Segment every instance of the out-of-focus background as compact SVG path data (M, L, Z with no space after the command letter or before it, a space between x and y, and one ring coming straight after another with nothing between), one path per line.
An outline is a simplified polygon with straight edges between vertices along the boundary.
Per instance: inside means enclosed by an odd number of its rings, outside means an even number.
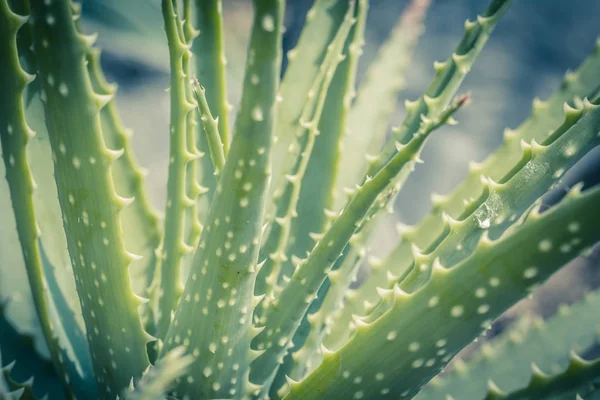
M504 128L514 128L530 114L533 97L545 98L558 86L566 70L575 68L593 48L600 31L600 2L596 0L516 0L502 19L463 85L463 91L472 91L472 104L458 114L459 125L444 128L431 139L421 156L426 162L419 166L406 184L396 204L399 219L390 218L388 226L382 227L372 248L374 254L384 255L395 240L395 224L399 221L409 224L417 222L430 208L431 192L447 193L466 176L470 160L480 161L501 142ZM83 14L88 32L99 32L99 46L104 49L102 62L108 76L120 85L118 104L126 124L135 130L134 143L140 162L150 170L148 184L152 199L159 208L164 207L167 166L168 140L168 55L158 0L83 0ZM425 22L426 29L417 46L401 97L413 100L421 94L433 76L433 61L447 59L464 32L464 21L483 11L489 2L480 0L433 0ZM597 250L586 258L576 260L541 289L536 300L523 301L517 312L537 311L544 314L553 313L559 301L569 302L580 297L583 291L600 285L599 258ZM250 0L224 0L229 100L235 106L239 99L253 4ZM367 24L366 43L360 65L358 83L408 2L404 0L372 0ZM294 47L300 33L306 13L312 4L312 0L287 0L284 52ZM585 158L564 181L566 187L582 179L590 186L600 180L600 149L596 149ZM400 123L405 110L401 107L394 113L393 122Z

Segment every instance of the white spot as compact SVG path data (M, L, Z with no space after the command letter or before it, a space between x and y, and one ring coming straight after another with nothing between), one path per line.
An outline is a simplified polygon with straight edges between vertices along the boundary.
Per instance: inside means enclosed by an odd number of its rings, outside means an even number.
M554 174L553 173L553 178L559 178L564 173L564 169L560 169L556 170Z
M500 285L500 281L497 277L493 277L489 279L489 283L491 287L498 287Z
M387 335L387 337L386 337L388 341L392 341L396 339L397 335L397 332L395 331L390 331Z
M490 306L486 304L482 304L482 305L478 307L477 312L480 314L484 314L488 312L490 308Z
M424 363L424 360L420 358L415 360L412 363L412 367L416 369L422 367Z
M63 82L61 82L59 86L59 92L61 95L66 97L68 95L69 91L67 85Z
M559 249L562 253L567 253L571 251L571 245L567 243L565 243L561 245Z
M415 352L419 350L420 348L420 344L417 342L412 342L408 347L409 352Z
M574 233L578 232L580 229L580 224L577 222L570 222L567 227L569 232Z
M439 298L437 296L433 296L433 297L429 299L428 304L429 307L431 308L436 306L439 302Z
M264 119L262 109L258 106L256 106L252 111L252 119L256 121L263 121Z
M265 31L269 32L273 32L275 28L275 23L273 18L271 15L267 14L262 19L262 27Z
M564 152L565 156L569 157L573 156L576 152L577 150L575 146L573 145L571 145L567 147Z
M477 288L475 292L475 296L478 298L482 298L486 296L487 292L485 288L481 287L479 288Z
M538 247L540 251L545 252L549 251L552 247L552 244L550 240L546 239L540 241Z
M453 317L457 318L463 315L464 311L464 307L460 305L455 305L457 306L452 307L451 312L450 312Z
M81 163L78 157L74 157L73 156L72 163L75 168L75 169L79 169L81 165Z
M526 279L530 279L535 277L536 276L538 272L537 268L533 267L532 267L525 269L523 275Z

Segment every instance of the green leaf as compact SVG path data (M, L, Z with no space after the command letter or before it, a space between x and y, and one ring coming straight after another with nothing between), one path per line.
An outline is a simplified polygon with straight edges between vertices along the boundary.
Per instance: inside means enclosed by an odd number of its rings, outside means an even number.
M287 53L288 63L279 91L281 101L278 105L275 133L278 139L273 152L273 176L272 189L278 188L286 165L289 161L287 153L289 146L294 142L294 137L307 97L327 52L327 46L331 43L343 20L348 8L349 0L316 0L306 16L305 24L297 46Z
M600 188L592 189L582 194L579 186L572 190L558 206L541 214L535 210L530 213L526 222L513 232L508 232L495 242L484 236L470 257L449 269L444 268L438 261L427 282L414 293L408 294L397 286L386 293L387 300L392 304L391 308L374 322L369 323L356 318L358 329L353 338L340 350L326 354L324 361L315 371L300 383L291 385L291 391L285 399L324 399L336 396L343 398L384 398L412 397L449 362L452 357L490 325L491 321L527 294L532 287L544 281L571 259L600 240L600 215L595 211L600 200ZM571 247L568 252L563 251L565 243Z
M104 142L100 111L112 98L94 92L86 65L83 61L90 52L90 38L81 35L76 28L70 1L56 0L48 5L42 0L31 1L34 30L34 44L43 85L42 94L51 147L55 164L54 169L68 246L87 332L90 349L101 398L113 397L135 377L140 377L148 364L146 343L149 339L143 329L136 309L140 303L132 291L127 267L135 257L125 249L119 212L130 202L115 192L110 167L122 153L122 149L109 149Z
M161 3L167 37L171 69L170 91L170 110L169 163L167 187L167 199L162 242L158 251L159 263L153 290L158 303L157 320L157 334L160 339L164 338L171 323L172 313L176 308L183 289L181 285L181 270L183 258L194 250L195 243L186 243L187 238L185 228L186 212L194 207L200 191L199 187L191 187L191 197L187 186L197 183L189 180L188 171L195 171L195 161L200 155L191 142L194 135L194 121L187 118L194 118L194 105L190 96L189 79L187 75L190 52L187 40L183 33L183 27L171 0L165 0Z
M399 145L399 150L386 166L372 178L366 180L365 184L359 188L327 232L319 240L306 259L299 261L296 270L276 301L271 304L265 313L261 325L262 330L253 341L253 348L264 352L253 362L250 379L257 383L267 379L271 373L275 373L280 363L292 344L291 340L301 321L336 260L340 255L380 194L386 190L401 170L409 166L421 149L430 133L447 120L464 103L464 99L460 99L441 115L440 120L424 121L421 128L406 146Z
M549 400L592 399L597 399L600 383L600 360L587 361L579 357L576 353L572 353L569 365L564 371L553 376L547 375L534 365L532 368L532 375L528 386L510 393L503 393L494 383L490 383L490 388L485 400L498 400L502 399L511 400L523 400L532 399Z
M182 344L194 357L194 362L175 390L178 395L192 398L243 397L261 389L248 382L248 369L253 355L250 348L250 341L256 333L252 327L253 293L257 270L257 262L268 182L271 171L270 159L275 107L281 57L281 35L284 5L282 0L256 0L253 26L250 41L242 101L234 129L233 141L217 186L203 232L193 260L189 278L165 340L163 354Z
M404 87L405 74L410 67L414 49L417 41L423 31L423 22L431 0L412 0L404 10L386 41L379 50L376 59L370 64L365 76L364 81L359 88L356 96L356 100L352 106L348 115L348 130L342 142L343 150L340 155L340 171L344 172L336 179L335 196L337 201L334 209L341 207L345 198L344 188L349 188L361 180L368 168L368 157L360 156L365 153L373 155L378 153L385 142L391 117L398 104L398 94Z
M7 305L0 301L0 368L5 375L9 372L11 381L18 382L25 382L34 377L33 388L34 394L40 397L48 394L51 399L66 399L66 393L62 383L51 362L41 356L34 347L34 339L29 335L23 334L16 330L14 326L6 317L5 313ZM6 371L5 368L10 365L10 371ZM8 387L12 390L11 386Z
M413 253L414 244L422 251L432 251L447 233L448 227L446 215L454 219L463 219L475 210L480 204L480 199L485 190L481 176L489 177L496 182L505 182L524 166L526 160L524 148L521 141L544 143L553 132L561 132L560 127L564 119L564 103L581 97L594 95L591 88L597 88L600 82L597 72L600 67L600 40L595 50L581 65L575 72L568 72L560 88L545 102L535 101L532 115L516 129L506 131L503 144L485 160L479 164L472 163L468 177L451 194L444 196L432 195L433 210L415 226L402 228L400 241L382 264L373 266L371 273L358 289L349 291L344 309L335 319L327 344L334 348L347 337L346 328L351 321L352 314L364 315L369 311L364 304L376 304L379 298L376 287L388 287L388 278L402 276L411 266L414 260ZM555 179L559 179L567 170L557 168ZM583 103L578 101L579 107Z
M133 389L124 393L123 398L127 400L163 400L169 389L180 376L183 375L189 366L193 361L193 357L188 355L184 355L185 351L184 347L179 347L172 350L161 358L155 365L148 367L141 379L135 384Z
M585 351L598 342L598 329L600 321L597 311L600 306L600 295L596 292L590 292L580 301L570 306L562 305L556 314L546 321L536 319L530 328L525 332L509 328L498 337L482 345L475 355L455 368L441 376L437 377L417 395L416 399L437 399L444 400L448 394L457 399L481 399L488 389L487 382L491 380L504 391L512 391L525 386L533 363L543 371L557 373L566 368L569 360L569 349L579 352Z

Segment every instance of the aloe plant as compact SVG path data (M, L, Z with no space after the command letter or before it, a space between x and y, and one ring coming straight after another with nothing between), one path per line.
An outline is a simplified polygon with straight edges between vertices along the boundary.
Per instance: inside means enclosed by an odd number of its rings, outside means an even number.
M281 74L284 0L255 0L242 94L234 122L228 115L221 0L161 0L161 9L169 51L170 85L169 158L166 208L162 219L150 203L142 172L115 103L116 87L105 79L93 37L85 34L78 4L65 0L0 0L0 134L6 179L6 220L15 224L0 232L4 250L17 238L13 263L0 265L4 271L26 272L28 285L19 288L32 296L33 324L27 324L27 303L0 292L0 398L177 399L503 399L591 399L600 396L600 360L583 360L580 355L598 342L598 297L593 294L549 320L508 329L469 358L452 362L452 372L437 377L459 352L485 332L493 321L576 257L589 251L600 239L600 189L575 185L558 204L542 212L543 198L574 164L600 143L600 40L591 54L546 101L534 100L532 115L517 129L505 131L504 143L481 164L471 164L469 176L450 195L434 197L434 208L418 225L403 228L396 248L363 281L355 282L369 239L389 214L396 196L408 196L401 187L417 163L428 137L452 123L471 97L459 93L461 84L512 1L494 0L475 20L466 22L464 37L446 61L434 64L436 75L420 99L406 102L406 117L389 138L386 131L430 1L412 0L358 90L355 82L368 13L369 0L314 0L297 47L288 53L289 67Z

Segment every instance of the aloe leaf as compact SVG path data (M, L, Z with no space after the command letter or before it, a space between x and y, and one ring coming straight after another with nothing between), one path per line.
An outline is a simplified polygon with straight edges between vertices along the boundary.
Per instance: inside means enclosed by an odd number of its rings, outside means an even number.
M43 104L37 95L31 102L26 111L26 118L29 125L36 134L28 140L26 148L28 163L32 177L36 184L35 189L32 193L36 222L41 234L38 239L44 267L46 281L52 280L55 285L50 287L52 302L56 301L56 296L61 296L65 300L76 325L71 327L86 332L83 320L70 258L69 256L55 180L52 156L47 129L44 122L44 115ZM42 81L38 74L36 81Z
M116 103L117 85L108 81L105 76L100 61L101 53L100 49L90 47L87 57L89 74L95 93L113 98L101 109L102 128L106 145L113 149L123 149L123 155L116 160L111 170L115 187L118 193L123 197L133 198L132 203L122 211L121 218L123 226L125 242L130 251L141 256L141 259L133 261L129 268L134 290L138 295L149 296L148 290L154 274L157 260L156 251L160 243L161 235L157 213L150 201L144 182L146 171L140 166L134 153L131 139L133 134L131 130L125 127L120 117ZM73 11L76 27L80 33L84 33L81 24L81 7L73 3Z
M95 392L95 385L88 347L70 263L63 234L59 231L52 235L53 229L61 229L60 209L58 203L52 201L52 191L56 197L56 189L52 181L46 181L40 173L44 168L50 168L49 175L52 175L51 159L45 132L36 128L36 136L28 139L26 149L30 172L36 183L35 188L31 193L36 218L33 224L37 226L41 235L36 240L43 276L50 322L53 334L59 345L64 368L68 370L70 379L79 395L85 397ZM46 355L46 350L40 347L40 339L35 331L28 327L27 316L29 290L26 275L21 286L14 281L21 271L25 274L27 269L23 261L9 263L4 256L2 265L11 266L9 279L2 278L3 287L0 291L13 299L6 312L20 329L36 336L37 350ZM21 254L21 242L15 237L16 241L13 245L14 253ZM18 215L19 224L26 224L30 223L26 215ZM49 246L53 250L52 261L46 251ZM34 328L40 325L38 319L34 316ZM59 245L61 235L64 248ZM12 207L7 205L6 210L12 211ZM3 244L11 245L3 240ZM40 101L34 100L33 105ZM6 188L7 195L11 192Z
M400 276L408 270L413 262L413 244L419 248L432 250L447 229L444 214L456 219L464 218L465 214L472 211L473 206L485 191L480 176L486 176L497 182L505 182L518 168L523 166L524 152L521 140L543 143L561 124L564 113L560 112L565 102L595 94L591 88L597 88L600 84L600 78L597 73L600 66L600 39L593 53L581 65L576 71L567 73L561 86L546 102L535 101L532 115L516 130L507 130L501 147L480 164L471 164L469 175L451 194L444 196L432 195L433 211L415 226L402 229L400 242L382 264L374 267L371 273L358 289L349 291L345 307L337 317L330 338L329 345L334 346L333 342L343 339L345 327L351 320L351 314L365 315L368 311L364 304L375 304L378 300L377 287L387 287L389 275ZM557 180L566 170L557 169Z
M360 180L368 168L367 157L356 156L364 153L367 148L367 154L377 154L385 142L391 117L398 104L398 94L404 86L405 73L409 67L416 43L423 31L423 21L430 4L430 0L412 0L404 10L386 41L379 50L376 59L369 65L364 81L359 88L355 101L348 114L348 130L342 141L343 150L340 155L340 171L344 171L336 180L335 196L337 200L336 209L343 205L344 195L344 188L351 187ZM364 135L367 130L370 135Z
M14 381L25 382L34 377L33 390L35 394L41 397L47 394L53 399L67 399L62 381L57 374L51 361L44 358L38 353L34 347L34 340L32 336L17 331L14 326L7 318L5 314L7 304L0 302L0 354L4 367L10 366L10 379Z
M272 188L278 188L283 177L282 173L290 162L286 151L294 140L294 134L299 123L307 97L327 52L327 46L331 43L343 20L348 8L349 0L316 0L306 16L304 27L296 47L287 53L288 64L281 83L279 94L281 101L278 105L277 118L275 128L277 139L273 153L273 177Z
M218 122L218 132L222 140L224 156L228 153L231 140L229 130L229 114L231 107L227 101L226 65L227 61L225 53L222 0L194 0L189 12L193 11L193 18L186 18L186 22L194 21L199 33L192 42L191 51L193 55L192 70L206 89L207 106L216 114ZM201 152L207 154L198 160L199 183L206 190L207 195L199 198L199 213L202 220L206 219L211 199L214 195L217 181L213 164L208 154L211 148L209 143L205 125L201 123L197 125L198 147Z
M463 81L499 20L511 4L511 0L493 0L481 16L474 22L467 21L465 25L465 35L455 51L445 63L435 63L436 76L422 96L416 102L406 102L407 114L405 119L401 126L393 129L393 138L400 143L404 143L412 137L413 133L419 129L419 125L423 119L437 118L441 112L445 109ZM385 144L378 156L366 155L369 163L366 176L373 176L397 151L393 140ZM406 169L399 173L392 186L393 190L379 200L382 208L392 205L403 184L413 169ZM360 253L365 245L366 238L370 235L366 234L357 239L352 246L356 246L355 253ZM363 229L374 229L373 225L377 223L381 215L377 218L371 218ZM345 187L347 193L352 194L353 190ZM345 334L339 337L346 338Z
M256 0L242 101L234 129L233 141L216 190L185 289L166 338L163 353L182 344L195 357L188 372L174 390L181 396L214 398L234 396L244 397L261 388L248 383L248 369L252 356L250 341L255 334L251 322L254 286L268 180L271 172L270 157L275 106L281 58L281 33L284 4L282 0Z
M33 392L32 383L33 385L33 378L23 382L18 382L12 379L10 372L13 365L10 365L3 367L0 359L0 371L4 376L5 384L0 382L0 398L10 400L14 399L27 400L36 400L38 399Z
M456 93L477 57L480 53L499 20L509 7L513 0L492 0L487 9L474 21L466 21L465 26L465 35L449 59L442 63L435 63L436 76L420 98L414 102L406 102L407 115L401 126L393 131L393 137L402 143L408 141L419 127L422 115L432 119L444 111ZM397 150L393 144L387 143L381 152L369 162L368 175L372 175L384 165Z
M223 150L226 155L229 150L230 139L229 137L228 114L230 107L227 101L226 79L225 75L227 62L225 57L223 31L223 25L222 4L221 0L197 0L193 1L195 12L195 24L199 32L198 36L194 39L191 49L195 62L195 74L206 90L206 99L208 107L216 113L218 120L218 132L224 147ZM186 18L186 22L192 20Z
M193 246L186 242L184 221L186 210L196 204L196 196L188 196L186 181L188 170L194 170L188 165L198 158L197 150L190 148L188 135L190 128L188 124L188 115L192 113L195 107L188 97L189 83L188 71L189 51L182 24L170 0L166 0L161 3L168 43L171 68L170 95L170 119L169 166L167 188L167 198L163 240L158 251L160 259L155 283L158 301L157 324L157 333L160 338L164 337L170 325L172 314L176 307L183 289L181 285L181 269L183 257L193 251Z
M337 69L327 95L322 114L327 118L320 118L317 137L302 182L296 213L300 216L292 221L289 241L290 245L285 253L291 256L283 264L278 280L287 279L293 272L293 260L303 256L314 247L314 234L324 231L331 218L325 211L333 207L333 186L338 173L341 148L339 144L347 129L347 115L355 94L355 84L356 70L364 42L364 30L368 8L368 1L361 1L357 3L355 14L356 21L346 41L343 51L345 58ZM285 383L285 375L289 375L293 364L292 357L288 356L278 372L277 383L272 386L271 393L275 393L278 388ZM303 321L293 340L298 350L304 341L307 321ZM325 296L320 291L317 301ZM296 364L296 368L303 364L301 360Z
M322 133L318 128L324 109L330 86L343 56L342 52L351 29L354 23L353 15L355 7L351 7L346 14L344 21L331 44L311 90L313 95L309 96L301 117L301 125L297 127L296 138L293 152L297 154L297 158L285 173L285 180L281 183L281 187L275 192L275 213L270 228L266 234L259 255L259 259L266 259L258 274L255 290L256 295L266 295L263 301L255 312L255 317L260 317L262 309L267 308L270 302L274 300L281 288L280 278L282 265L287 259L286 253L289 247L292 222L296 220L298 215L297 210L300 194L315 146L318 139ZM332 132L322 132L327 134Z
M70 2L62 0L46 4L41 0L34 0L31 5L34 28L34 41L43 87L42 94L51 147L54 155L56 183L64 221L66 237L88 336L88 340L101 398L113 397L135 377L139 377L148 364L146 349L147 335L142 328L136 307L140 304L131 288L127 267L135 257L125 250L119 212L128 204L128 200L116 194L109 167L123 153L119 149L111 150L105 145L101 127L100 111L112 97L95 94L84 60L89 52L90 40L77 31ZM114 345L127 342L128 346Z
M95 91L99 94L113 97L101 111L102 128L106 145L113 149L124 149L124 154L113 165L111 170L116 191L122 196L134 198L133 202L123 211L121 217L125 242L130 251L143 257L133 262L130 267L130 273L134 290L138 295L149 296L146 291L150 284L154 273L156 258L155 252L160 243L161 234L159 226L158 216L150 201L144 182L145 172L140 166L135 156L131 141L132 131L126 128L120 118L115 99L117 91L116 85L110 83L106 80L100 64L100 51L93 47L87 57L90 77Z
M348 244L344 250L341 257L337 259L329 278L329 286L320 288L319 296L325 298L320 306L321 301L313 302L308 320L310 321L311 329L307 339L307 344L297 353L296 358L304 358L308 369L316 367L322 355L321 343L329 344L325 339L327 334L329 334L336 315L344 306L343 302L348 289L356 280L360 264L367 254L367 240L375 231L380 220L393 212L390 207L390 202L398 193L400 186L396 178L388 190L380 194ZM414 170L415 163L420 162L420 150L407 167L398 174L397 178ZM470 95L467 94L460 98L464 105L468 102ZM349 330L338 338L346 338L353 326L348 323ZM454 119L449 119L446 123L455 123ZM375 263L375 259L371 258L371 262Z
M204 215L202 211L202 204L199 200L210 190L200 184L203 170L202 159L210 157L200 149L204 137L198 137L199 129L199 124L203 124L205 132L207 127L203 120L198 121L196 112L188 112L186 116L187 150L190 154L194 154L194 159L187 163L186 170L186 191L188 199L192 200L193 204L185 210L184 222L185 242L190 252L183 257L181 286L186 282L193 259L193 249L197 247L200 234L203 228L201 221ZM181 36L190 46L199 33L194 27L192 21L192 0L183 0L183 18L181 26L183 32ZM191 71L191 52L184 52L182 60L183 73L189 80L189 84L184 85L187 103L195 105L193 79L188 78L192 76Z
M598 387L600 383L600 360L587 361L578 356L576 353L572 352L570 362L567 368L563 371L555 375L547 375L534 364L532 366L532 374L529 384L524 388L508 393L503 392L493 381L489 382L489 390L485 400L498 400L502 399L511 400L515 400L538 399L542 400L551 399L561 400L574 399L597 399L598 393Z
M529 331L524 333L509 329L493 340L484 344L475 356L443 375L436 378L417 395L417 399L446 399L447 395L463 399L481 399L487 391L487 381L491 380L504 391L514 391L526 385L528 376L531 372L531 362L544 371L555 373L561 372L565 368L569 358L568 348L580 352L590 348L598 341L598 329L600 322L597 311L600 306L600 294L591 291L581 301L569 306L564 305L558 308L558 312L547 321L536 319Z
M450 231L439 239L439 244L425 250L427 254L415 257L415 265L400 285L410 291L422 275L422 265L432 262L437 256L444 265L453 265L468 255L473 250L473 242L477 242L482 233L488 230L491 237L496 237L509 227L541 196L557 181L560 176L586 154L600 143L598 133L600 128L600 97L595 105L586 99L581 109L575 109L565 106L565 122L547 137L540 145L533 140L530 145L523 144L523 161L499 184L488 178L481 178L485 193L470 206L460 220L454 221L449 216L445 218ZM526 193L522 193L524 187L528 189Z
M10 400L14 399L18 393L13 393L7 381L5 378L4 373L0 378L0 396L1 396ZM0 369L4 371L5 368L2 363L2 355L0 351Z
M63 359L74 371L71 380L76 391L80 391L77 397L89 397L96 391L93 371L80 304L76 290L74 277L62 223L61 213L54 176L54 172L47 130L42 123L43 106L38 97L32 100L26 114L28 120L36 133L27 143L27 157L31 173L36 185L32 193L36 222L41 234L37 239L47 290L46 290L52 324L63 352ZM81 376L80 382L75 376Z
M7 181L3 178L0 182L0 216L3 222L0 226L0 292L4 298L11 300L11 304L5 311L12 321L18 324L21 331L32 335L35 339L36 347L43 353L48 354L48 349L36 315L23 257L16 227L15 216L12 209L10 194ZM0 175L5 176L4 162L0 162Z
M123 398L129 400L163 400L171 387L178 378L183 375L189 366L193 361L193 357L188 355L184 355L185 351L184 347L179 347L172 350L164 356L155 365L148 367L142 378L134 386L131 390L124 393Z
M418 250L414 250L414 262L408 272L398 279L390 275L391 284L398 280L401 289L411 293L427 280L436 260L449 267L467 257L473 250L482 235L497 236L513 224L521 214L525 211L556 182L559 176L555 171L567 169L599 143L597 133L600 129L600 107L586 100L581 110L566 108L566 118L562 126L549 136L543 146L533 142L532 146L524 147L524 162L520 163L505 183L499 184L488 179L482 178L485 191L482 195L468 211L467 216L458 221L445 217L447 228L435 248L426 254L421 254ZM383 300L369 315L370 319L376 318L384 312L389 305ZM523 194L522 187L527 187L528 191Z
M206 95L206 90L195 77L193 84L194 95L197 103L201 121L207 134L207 140L209 144L210 155L215 173L216 176L220 175L225 163L224 145L220 136L218 128L218 120L213 117L209 107Z
M4 59L10 61L3 64L4 68L0 72L8 81L0 95L0 103L5 104L0 117L0 124L7 128L0 136L6 170L6 174L17 224L17 229L36 311L38 317L55 366L66 388L69 382L76 382L82 393L88 394L93 393L94 382L88 382L92 375L88 373L88 381L84 382L73 364L77 362L72 352L68 354L62 347L68 345L70 340L58 337L60 328L55 326L51 313L57 291L53 290L47 298L45 291L45 264L46 258L39 239L41 233L36 221L32 194L35 184L28 164L26 148L28 139L35 134L26 123L23 97L24 87L32 79L19 65L15 36L25 18L12 13L4 1L1 9L6 31L1 35L7 38L0 49ZM86 359L87 349L83 347L81 355L83 362L87 362L84 368L89 365L89 358Z
M460 99L441 115L440 120L424 121L421 128L406 146L399 145L399 151L377 175L365 181L364 185L359 188L327 232L320 239L306 259L299 261L296 270L276 301L272 303L265 313L261 331L253 341L253 348L263 352L253 363L251 370L251 380L258 382L268 379L270 374L276 372L279 364L292 344L291 339L319 289L325 280L333 265L380 194L386 189L400 171L411 163L422 147L430 133L446 121L464 103L465 99Z
M24 70L29 73L34 73L36 69L36 57L32 46L33 42L33 29L31 21L27 21L19 30L17 37L17 47L21 65ZM24 100L26 107L30 105L30 103L35 97L39 95L41 85L36 81L32 81L25 89ZM28 1L18 1L8 0L9 8L15 13L19 15L30 15L30 6Z
M532 286L541 283L577 255L600 240L600 232L596 227L600 220L600 215L594 211L600 199L600 189L593 189L581 194L579 185L571 190L564 200L552 210L541 214L535 210L530 213L526 222L513 232L508 232L498 240L492 241L485 235L471 256L448 270L437 262L427 282L413 293L408 294L396 286L385 295L393 306L374 322L368 323L356 318L358 328L354 337L340 350L326 354L324 361L315 371L300 383L291 385L291 391L285 399L305 398L323 399L333 395L351 398L385 398L412 397L449 362L452 357L490 325L492 320L528 293ZM569 253L561 250L564 243L571 245ZM562 228L548 230L549 226Z

